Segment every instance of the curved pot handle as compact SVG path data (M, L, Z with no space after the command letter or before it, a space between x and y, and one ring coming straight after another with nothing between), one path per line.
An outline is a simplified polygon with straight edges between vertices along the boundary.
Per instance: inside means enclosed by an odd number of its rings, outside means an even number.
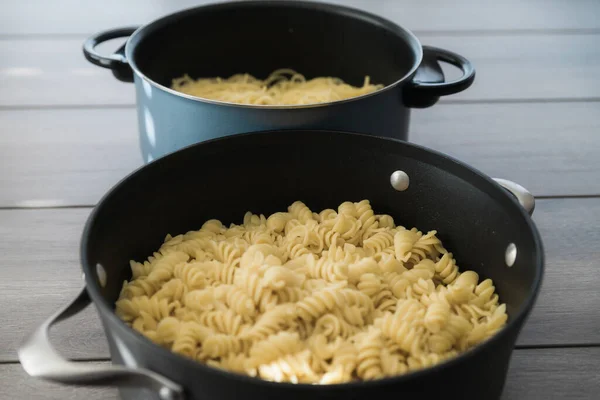
M76 298L68 305L51 316L23 341L18 350L18 357L25 371L31 376L59 383L92 386L144 387L151 390L158 394L160 400L184 400L183 387L147 369L133 369L121 366L112 365L108 366L71 362L60 356L49 340L49 328L53 325L74 315L86 308L91 302L85 286Z
M103 56L96 52L95 47L101 43L112 39L131 36L137 29L137 27L122 28L114 29L98 33L90 37L84 42L83 49L85 58L92 63L98 66L111 69L115 77L119 80L125 82L133 82L133 71L128 62L125 56L125 45L121 46L116 52L108 56Z
M471 86L475 78L475 70L471 62L462 56L451 51L429 46L423 46L423 59L412 81L407 88L405 94L405 105L415 108L425 108L433 105L438 101L440 96L451 95L465 90ZM441 61L446 62L461 69L463 75L457 80L450 82L446 82L443 71L439 63Z
M533 214L535 207L535 197L526 189L522 186L512 181L507 180L498 178L493 178L493 180L513 195L529 215Z

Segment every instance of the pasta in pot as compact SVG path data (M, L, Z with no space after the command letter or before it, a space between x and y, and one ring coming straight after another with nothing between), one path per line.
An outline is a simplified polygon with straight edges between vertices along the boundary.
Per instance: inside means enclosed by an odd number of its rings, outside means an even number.
M264 81L248 74L237 74L227 78L222 77L193 79L187 74L172 80L171 88L185 94L201 98L239 104L262 105L303 105L332 102L351 98L371 93L384 87L380 84L376 85L370 82L370 78L366 75L362 87L356 87L343 82L340 78L328 77L318 77L307 80L304 75L290 69L280 69L272 72ZM363 226L368 226L368 215L360 216ZM305 222L302 218L298 218L301 223Z
M452 254L445 249L434 230L426 233L396 225L390 215L375 215L369 202L365 200L357 203L345 202L335 210L330 209L315 213L298 200L285 211L267 217L246 212L242 224L226 227L218 220L207 221L200 230L166 238L159 250L142 263L131 261L132 280L124 282L115 312L127 324L154 342L184 356L217 368L279 382L332 384L356 380L370 380L399 375L443 362L483 342L496 333L507 321L506 306L500 303L492 280L481 280L475 271L460 271Z

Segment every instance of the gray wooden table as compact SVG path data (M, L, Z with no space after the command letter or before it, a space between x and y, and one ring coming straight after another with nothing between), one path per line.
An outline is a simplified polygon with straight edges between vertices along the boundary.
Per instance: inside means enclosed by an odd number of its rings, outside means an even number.
M519 340L511 365L503 399L591 399L600 397L600 133L600 0L349 0L339 1L384 15L414 31L424 43L461 52L475 63L478 75L472 89L444 100L434 108L414 112L410 140L442 151L466 161L490 175L515 180L531 190L539 200L534 219L543 235L547 256L547 272L540 298ZM18 363L15 350L23 335L75 295L81 284L77 247L84 220L102 194L126 174L142 164L137 143L133 86L117 82L109 72L87 64L80 51L85 36L103 29L143 23L171 11L197 4L199 0L113 0L97 1L63 0L0 1L0 399L116 399L115 390L64 387L28 378ZM57 327L53 337L58 349L80 363L108 362L109 356L101 326L93 309Z

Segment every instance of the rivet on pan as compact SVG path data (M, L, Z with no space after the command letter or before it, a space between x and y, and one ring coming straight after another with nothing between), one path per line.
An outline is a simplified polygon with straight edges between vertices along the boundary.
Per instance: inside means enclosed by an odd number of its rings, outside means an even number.
M106 272L104 268L101 264L96 264L96 272L100 286L105 288L107 281L107 276Z
M391 184L394 189L398 191L402 191L406 190L409 186L409 177L404 171L398 170L391 174L390 181Z
M514 243L510 243L507 247L505 254L505 262L508 267L512 267L514 264L516 259L517 253L517 248L515 244Z
M162 387L159 391L159 398L162 400L176 400L177 398L175 394L174 394L172 390L166 387Z

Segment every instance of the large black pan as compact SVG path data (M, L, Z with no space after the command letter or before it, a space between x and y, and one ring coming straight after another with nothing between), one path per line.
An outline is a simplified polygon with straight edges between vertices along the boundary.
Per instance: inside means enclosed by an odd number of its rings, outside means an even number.
M83 234L81 252L86 287L74 302L44 323L19 349L19 359L30 375L65 383L120 386L123 398L230 400L238 398L273 400L338 400L399 397L405 398L438 399L451 394L463 399L496 399L501 394L514 344L539 290L543 269L543 252L540 237L527 212L533 210L533 197L520 186L500 181L514 196L493 180L464 164L436 152L401 141L364 135L325 131L277 131L227 137L189 147L147 165L121 182L105 196L90 217ZM130 278L128 260L144 258L160 245L166 233L176 234L199 228L206 219L216 218L229 222L239 222L246 210L265 214L282 210L294 201L301 200L314 209L333 207L344 201L357 201L368 198L377 212L391 214L399 224L424 230L437 229L445 245L453 252L463 268L472 268L484 277L493 279L502 301L507 303L508 325L486 343L444 364L404 376L376 381L326 386L279 384L217 370L184 358L154 344L125 325L114 313L114 304L124 279ZM91 302L95 304L105 329L114 363L121 366L89 366L64 361L52 348L46 335L49 326L80 311Z
M92 63L110 69L118 79L135 83L141 148L144 161L149 161L191 144L232 134L277 129L328 129L352 131L407 140L411 107L423 108L435 104L440 96L453 94L467 89L474 80L475 72L470 62L463 57L447 50L423 46L411 32L381 17L355 9L322 2L287 1L242 1L226 2L193 8L168 15L139 28L124 28L109 30L90 37L84 44L85 57ZM384 84L385 88L374 93L336 102L297 106L262 106L234 104L197 98L170 89L172 79L187 73L194 78L250 73L262 79L277 68L292 68L311 78L318 76L335 76L355 85L362 85L365 75L370 75L372 82ZM111 56L102 56L93 49L98 43L117 37L130 35L126 46ZM446 81L439 62L451 63L462 70L462 77L452 82Z

